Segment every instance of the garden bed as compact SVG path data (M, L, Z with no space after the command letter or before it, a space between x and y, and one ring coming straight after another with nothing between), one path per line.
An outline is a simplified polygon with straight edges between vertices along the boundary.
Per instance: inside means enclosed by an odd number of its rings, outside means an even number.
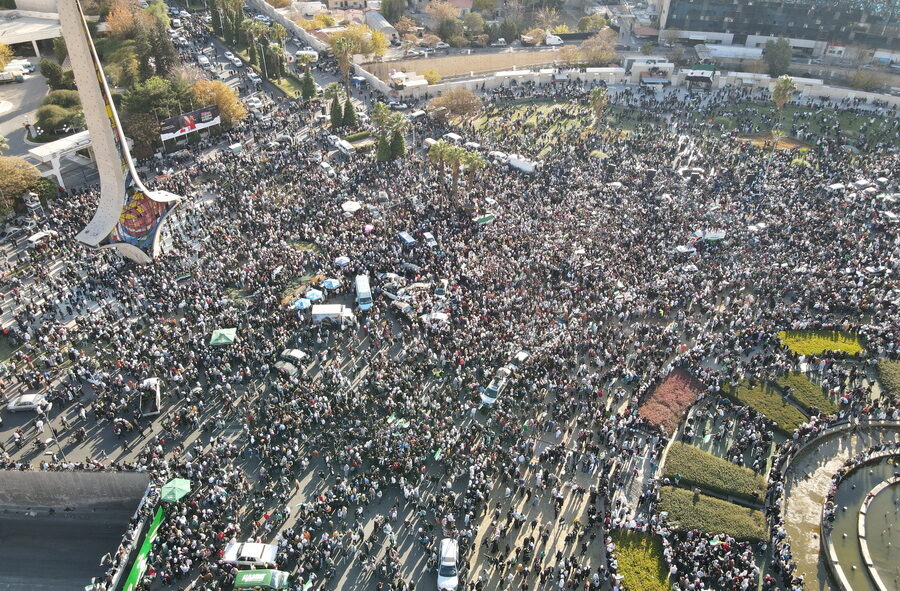
M900 361L881 358L878 363L878 378L883 390L892 394L900 394Z
M778 336L783 345L799 355L817 355L827 352L842 352L852 355L856 355L862 352L864 348L861 340L858 335L849 332L828 330L805 330L801 331L789 330L779 332Z
M757 503L761 502L764 497L766 484L764 478L747 468L739 466L695 447L677 441L671 447L667 455L664 471L664 476L672 478L676 475L680 477L678 482L681 486L696 487L727 496L729 495Z
M638 409L639 415L655 425L661 426L670 434L676 431L686 411L697 399L704 390L704 385L684 370L676 369L669 374L654 390Z
M810 412L814 407L827 414L836 414L839 410L838 406L828 398L821 387L813 382L804 374L797 372L793 372L779 377L775 382L780 388L786 391L790 389L793 400L799 404L805 411Z
M807 420L807 416L787 400L774 388L766 384L751 386L745 382L733 388L727 388L722 391L739 404L750 406L776 423L776 429L784 434L789 435Z
M611 532L611 536L615 544L615 552L618 564L618 573L624 577L624 585L626 589L638 591L668 591L667 571L663 557L661 541L659 537L644 533L627 531L618 529Z
M765 518L762 512L705 495L674 487L663 487L660 492L659 512L668 512L668 521L673 528L679 531L697 530L714 535L719 534L726 534L740 541L760 542L768 538Z

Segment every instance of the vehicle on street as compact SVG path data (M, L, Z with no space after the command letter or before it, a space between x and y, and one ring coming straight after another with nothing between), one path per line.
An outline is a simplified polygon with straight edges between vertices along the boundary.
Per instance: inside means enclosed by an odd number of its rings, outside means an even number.
M511 374L510 369L504 366L498 370L495 376L491 381L488 386L481 394L481 399L483 403L490 405L494 404L507 385L508 378Z
M388 102L388 107L393 110L406 110L410 107L406 104L401 102L395 101Z
M251 542L238 542L232 539L226 546L220 563L234 565L238 567L259 568L269 568L277 565L276 558L278 549L277 545Z
M439 562L437 578L437 587L438 591L456 591L459 585L458 574L458 543L456 539L446 538L441 540L439 547Z
M448 294L448 283L449 283L447 279L441 279L435 289L434 294L435 299L445 299Z
M435 49L449 49L450 47L451 46L447 43L442 41L440 41L435 44Z
M288 580L290 573L271 569L253 569L255 570L240 571L235 575L234 588L236 590L244 589L265 591L287 589L290 587Z
M7 403L7 409L9 412L32 411L36 411L41 408L48 412L52 409L52 405L43 394L22 394L14 397Z
M424 232L422 236L427 246L434 248L438 246L438 243L435 238L431 232Z
M489 45L492 47L506 47L507 43L505 39L501 37L496 40Z
M248 79L253 83L256 84L260 84L262 81L261 77L255 72L251 71L250 70L247 74Z
M373 304L373 300L369 282L369 277L366 275L357 275L355 279L356 301L358 306L361 311L366 311L372 308Z

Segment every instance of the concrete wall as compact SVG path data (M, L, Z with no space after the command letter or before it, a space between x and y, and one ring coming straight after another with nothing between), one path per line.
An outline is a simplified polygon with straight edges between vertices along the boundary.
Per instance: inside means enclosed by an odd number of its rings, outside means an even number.
M57 13L57 4L56 0L16 0L15 4L17 9L27 11L47 13Z
M150 482L148 473L128 472L48 472L0 471L0 508L7 510L44 509L53 508L59 512L68 507L79 510L105 508L134 510L143 497Z

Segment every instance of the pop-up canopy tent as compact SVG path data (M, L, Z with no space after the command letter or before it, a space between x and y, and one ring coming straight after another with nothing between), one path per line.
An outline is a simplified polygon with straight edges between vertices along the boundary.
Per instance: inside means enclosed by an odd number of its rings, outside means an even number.
M210 341L210 345L215 346L232 345L236 339L236 328L226 328L224 329L218 329L213 332Z

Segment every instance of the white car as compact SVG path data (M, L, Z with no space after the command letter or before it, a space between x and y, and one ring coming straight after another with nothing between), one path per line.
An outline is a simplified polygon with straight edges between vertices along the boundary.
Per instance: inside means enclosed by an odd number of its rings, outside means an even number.
M435 299L445 299L448 294L448 279L441 279L438 285L435 289L434 294Z
M516 371L520 369L525 362L530 356L530 352L524 349L516 353L512 359L508 362L507 367L512 371Z
M185 10L180 10L179 15L182 18L190 18L191 16L191 14Z
M335 146L337 145L340 140L338 136L331 134L330 133L327 137L327 141L330 145Z
M456 591L459 585L457 560L458 562L458 542L454 539L446 538L441 540L439 548L439 563L437 579L437 587L438 591Z
M237 68L241 68L244 64L243 63L240 59L235 56L229 60L232 65Z
M277 545L248 542L242 543L232 540L226 547L222 558L220 562L240 566L259 568L269 568L276 564L276 558L278 549Z
M409 108L407 104L396 101L390 101L387 106L393 110L406 110Z
M435 49L449 49L450 45L446 42L440 41L435 44Z
M499 38L495 41L491 43L490 44L491 47L503 47L507 46L507 43L505 39L505 38L500 37L502 38Z
M496 375L491 381L485 391L481 393L481 399L484 404L492 405L497 399L505 388L507 384L508 377L510 376L511 372L506 366L497 371Z
M438 246L438 244L435 238L431 232L423 232L423 238L426 244L430 247L434 248Z
M253 84L258 84L262 82L262 80L259 75L252 71L251 71L247 73L248 80L249 79Z
M231 52L230 51L226 51L225 53L224 51L224 57L228 60L230 61L235 58L235 55Z
M298 349L286 349L281 353L280 358L285 361L292 363L296 365L301 365L303 361L307 359L310 356L305 352Z
M49 412L52 408L52 403L49 402L43 394L22 394L11 399L7 405L8 412L31 411L36 411L40 408L44 408L45 412Z

